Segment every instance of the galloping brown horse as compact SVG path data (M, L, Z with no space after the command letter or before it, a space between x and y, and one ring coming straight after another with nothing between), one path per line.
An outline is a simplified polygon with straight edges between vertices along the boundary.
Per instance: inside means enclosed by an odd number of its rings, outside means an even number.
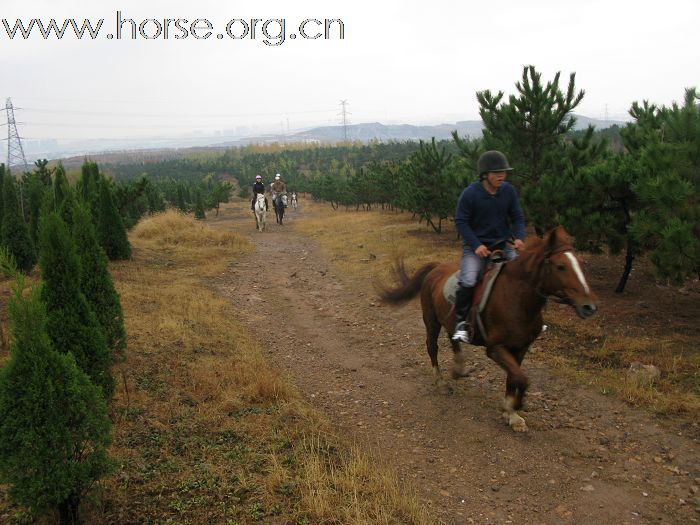
M514 431L527 431L527 425L517 411L521 409L529 381L521 369L521 364L530 346L542 330L542 310L549 296L572 306L581 318L588 318L597 311L596 297L590 288L572 246L572 240L561 225L542 238L534 237L527 241L525 248L517 259L505 264L493 286L491 295L482 314L483 333L478 334L473 344L486 347L486 354L507 372L503 417ZM447 388L438 365L438 336L443 325L451 337L455 327L454 306L445 299L443 288L449 277L459 270L459 264L433 262L422 266L411 278L406 274L402 261L395 265L395 272L400 284L394 288L379 286L381 298L386 302L398 304L408 301L420 292L423 318L427 335L426 343L436 383L443 390ZM456 378L465 376L466 358L458 342L452 341L453 359L452 377Z

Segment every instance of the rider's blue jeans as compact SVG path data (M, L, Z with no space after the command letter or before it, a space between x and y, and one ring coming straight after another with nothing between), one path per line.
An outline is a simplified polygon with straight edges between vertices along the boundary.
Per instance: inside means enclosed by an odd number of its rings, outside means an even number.
M459 285L465 287L471 287L475 286L484 270L486 263L486 259L476 255L470 246L465 245L463 249L458 280ZM518 254L514 248L508 246L503 249L507 262L517 258Z

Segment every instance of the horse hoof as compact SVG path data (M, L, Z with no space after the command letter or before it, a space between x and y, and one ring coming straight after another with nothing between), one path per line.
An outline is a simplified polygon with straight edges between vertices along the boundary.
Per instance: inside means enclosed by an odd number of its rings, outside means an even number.
M447 384L447 383L443 381L436 384L438 392L442 395L449 395L453 393L453 391L452 387Z
M503 412L503 417L506 421L512 430L516 432L521 432L523 433L529 431L525 421L522 417L515 413Z
M464 366L460 368L462 369L453 368L451 372L452 379L457 379L464 378L470 376L470 374L476 370L476 366L470 366L468 367Z
M510 425L512 430L516 432L519 432L524 433L528 431L528 428L524 420L521 419L521 420Z

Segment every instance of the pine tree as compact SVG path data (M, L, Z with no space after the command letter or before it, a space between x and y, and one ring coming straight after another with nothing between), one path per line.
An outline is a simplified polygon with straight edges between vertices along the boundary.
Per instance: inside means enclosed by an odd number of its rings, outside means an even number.
M620 294L624 290L636 256L643 250L632 234L630 227L634 217L642 208L633 188L643 175L641 165L630 155L616 155L580 170L574 177L570 187L570 197L562 214L562 222L570 233L575 236L577 245L582 249L593 252L599 252L606 246L614 256L625 250L625 266L615 291Z
M185 190L182 184L178 184L177 186L176 203L176 207L183 213L187 212L187 206L185 198Z
M229 195L232 189L231 183L225 182L217 181L209 193L207 200L207 207L210 209L215 209L216 211L215 215L218 217L220 207L220 203L225 203L229 202Z
M34 171L38 176L41 182L45 186L51 186L51 177L56 168L48 168L48 159L39 159L35 161L35 169Z
M146 192L148 203L148 212L152 214L166 210L166 204L162 194L157 188L149 184L146 188Z
M195 199L195 206L194 215L195 219L205 219L206 217L204 208L204 204L200 190L196 190Z
M659 278L680 284L693 277L700 275L700 111L698 104L700 97L695 88L686 89L683 105L673 104L658 110L649 123L643 122L648 115L634 104L630 112L637 120L641 132L632 125L623 135L623 140L630 143L630 149L642 167L644 175L635 185L634 190L642 205L642 210L635 216L630 228L637 242L650 252L650 257ZM637 138L641 135L647 138L635 152L631 139L633 135Z
M98 215L97 228L98 238L107 255L110 260L118 260L129 259L131 256L131 247L128 238L126 229L124 225L112 198L111 191L106 179L103 179L99 185L100 197L100 202Z
M613 254L625 249L625 267L615 292L623 292L636 257L648 252L659 278L680 284L700 272L700 126L700 114L696 103L698 96L695 90L687 90L683 106L660 107L646 102L633 104L629 112L635 120L620 131L626 151L581 170L573 177L571 197L563 214L563 222L576 237L577 243L589 249L598 250L606 245Z
M81 175L76 184L76 193L84 202L88 203L90 211L95 221L98 221L100 194L99 189L101 178L97 162L85 160L81 168Z
M583 90L577 92L575 84L575 73L571 73L565 94L559 87L560 73L556 73L553 80L543 85L540 73L532 65L523 68L522 81L515 84L519 96L511 95L507 102L502 102L504 95L502 91L494 96L489 90L476 93L480 107L480 114L484 123L483 141L485 150L496 149L503 151L514 169L513 181L519 188L526 214L539 233L551 228L557 221L558 201L559 194L552 193L551 186L561 187L558 182L549 180L549 190L540 186L540 180L547 175L554 177L560 176L566 164L567 153L566 136L574 127L576 120L571 114L585 96ZM597 150L589 153L589 158L605 149L599 146ZM595 145L593 141L581 142L591 148Z
M14 257L19 268L23 271L27 273L31 270L37 261L36 254L28 229L21 212L20 205L16 191L16 183L14 179L11 175L5 175L3 183L3 211L2 224L0 227L0 235L1 243L8 248Z
M72 353L78 366L99 386L107 398L111 394L114 382L109 369L110 353L103 330L81 289L80 280L81 267L75 244L63 220L55 212L41 218L39 235L40 243L40 258L39 263L44 284L41 297L46 306L48 313L47 329L54 348L59 352Z
M419 150L412 155L406 165L399 191L401 205L409 211L417 215L420 220L425 220L437 233L441 232L442 221L454 212L460 189L448 169L451 159L451 154L445 152L445 147L438 148L434 138L429 145L420 140Z
M30 236L34 245L38 245L38 226L40 216L45 205L51 194L51 189L50 180L48 186L44 181L43 175L39 172L35 171L28 176L27 181L27 191L28 211L29 221L28 225Z
M123 350L126 345L126 339L123 315L119 296L115 288L108 267L108 259L103 249L98 242L94 226L92 222L92 216L85 203L77 202L73 209L73 235L80 261L80 288L94 311L100 324L104 330L109 348L113 350Z
M59 210L65 198L71 191L70 185L67 179L65 170L62 164L59 163L54 172L53 195L53 203L54 205L53 210Z
M46 328L47 321L45 308L36 288L25 298L20 286L15 286L14 295L8 304L13 340L10 359L0 371L0 483L7 484L9 496L16 502L27 507L32 514L37 515L53 507L58 507L61 525L79 523L78 506L89 489L113 468L106 452L111 441L111 423L108 416L106 403L100 391L77 366L72 354L60 354L53 349Z

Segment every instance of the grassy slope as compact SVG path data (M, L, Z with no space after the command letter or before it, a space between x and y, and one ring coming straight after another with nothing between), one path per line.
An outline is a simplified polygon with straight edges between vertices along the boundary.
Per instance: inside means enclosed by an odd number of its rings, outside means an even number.
M142 221L129 236L135 252L132 260L112 265L111 269L122 300L128 337L128 349L112 369L118 385L111 405L115 441L110 452L119 465L114 475L100 483L94 503L83 506L84 521L95 525L111 523L244 524L252 523L283 524L339 523L348 524L433 524L437 522L405 486L400 486L395 475L350 443L332 434L325 419L300 401L299 395L266 361L250 334L236 322L235 306L213 294L207 283L253 249L243 237L217 230L171 211ZM14 522L21 512L2 496L0 503L0 522ZM43 521L52 522L53 516L44 516Z
M423 524L437 523L405 487L399 487L394 473L331 433L323 416L309 409L290 386L269 367L249 333L236 322L235 307L212 294L207 283L253 249L244 239L171 212L143 221L131 234L135 258L111 267L122 301L130 344L123 359L114 366L118 386L111 406L116 435L112 453L120 465L116 473L100 485L96 506L85 506L85 516L88 523L266 523ZM577 323L568 311L551 308L547 313L549 346L537 356L555 366L561 373L661 414L692 417L700 407L697 376L700 365L692 336L656 331L651 338L639 326L610 330L601 322ZM410 270L429 260L458 260L459 244L452 234L435 235L403 213L331 211L330 206L302 201L311 218L294 224L326 249L338 271L362 277L388 279L391 259L403 255ZM632 378L624 371L634 359L660 367L662 378L651 385ZM2 496L0 500L0 522L5 522L19 511ZM587 256L589 271L594 271L600 261ZM0 362L7 356L5 325Z

